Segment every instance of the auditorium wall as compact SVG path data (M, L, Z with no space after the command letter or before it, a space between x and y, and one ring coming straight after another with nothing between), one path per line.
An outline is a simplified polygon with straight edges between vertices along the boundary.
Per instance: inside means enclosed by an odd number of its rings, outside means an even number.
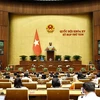
M29 15L10 14L10 18L9 21L10 25L9 26L10 30L9 35L10 33L9 42L10 42L9 49L9 64L19 64L20 57L18 56L23 55L29 56L27 58L28 61L30 55L34 55L33 49L32 48L34 40L34 38L36 30L37 29L40 40L40 42L42 50L42 54L46 56L46 52L45 49L49 44L49 42L52 42L54 47L56 48L55 55L60 55L62 56L62 60L64 59L64 55L70 55L71 57L72 58L73 55L78 55L82 56L82 60L81 58L83 64L88 64L89 61L92 61L93 57L93 39L92 22L92 18L91 13L86 13L88 14L69 15ZM52 24L54 28L54 31L52 32L48 32L46 29L49 24Z
M70 3L62 3L64 2L58 3L43 3L45 2L41 3L37 2L38 3L30 2L32 3L26 2L10 1L0 1L0 40L3 40L4 42L4 55L0 55L0 60L2 61L2 65L3 69L10 63L12 63L13 62L9 61L9 49L10 49L9 45L10 41L9 40L10 34L9 28L10 30L9 21L9 15L13 14L17 15L15 14L23 15L21 14L30 15L48 15L76 15L76 14L80 15L85 13L91 13L93 18L92 20L93 22L91 26L93 26L92 30L90 31L93 31L93 41L92 45L93 49L93 55L91 59L93 58L93 63L97 64L97 59L100 59L100 55L98 53L98 40L100 40L100 8L100 2L99 0L93 1L95 0L91 0L91 2L89 1L85 1ZM32 30L33 34L32 33L32 38L34 38L34 36L33 36L35 32L34 31L36 30ZM53 42L53 45L58 49L57 45L54 44L57 42ZM42 33L38 30L39 35ZM17 63L18 58L17 57L16 62L17 64L18 62ZM34 41L32 40L31 40L32 42ZM48 42L46 45L47 46ZM44 48L43 46L42 49ZM31 54L30 52L29 55ZM13 59L15 59L14 57ZM42 40L41 41L42 43ZM58 51L57 52L58 54ZM60 52L59 53L60 55Z

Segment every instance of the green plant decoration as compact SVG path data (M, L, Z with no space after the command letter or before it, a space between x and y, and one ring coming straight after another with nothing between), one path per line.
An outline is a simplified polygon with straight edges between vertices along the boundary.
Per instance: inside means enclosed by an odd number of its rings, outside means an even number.
M55 55L55 61L61 61L61 55Z
M43 72L47 72L48 70L49 69L45 67L44 69L43 67Z
M65 55L64 58L64 60L70 60L71 56L69 55Z
M68 67L68 72L72 73L74 70L74 68L70 67L69 69Z
M33 55L29 56L31 61L37 60L37 56L36 55Z
M33 72L36 72L36 68L31 68L32 73Z
M22 72L20 71L23 71L23 67L19 67L18 70L18 71Z
M6 71L10 71L10 67L8 65L5 69Z
M82 57L79 55L75 55L74 54L73 59L77 61L81 59Z
M25 61L27 57L28 56L23 55L19 56L21 57L21 61Z
M40 61L45 61L45 56L44 55L40 55L38 56Z
M86 68L83 67L79 70L82 72L86 72Z
M62 68L61 67L57 67L56 71L59 72L63 71L62 70Z

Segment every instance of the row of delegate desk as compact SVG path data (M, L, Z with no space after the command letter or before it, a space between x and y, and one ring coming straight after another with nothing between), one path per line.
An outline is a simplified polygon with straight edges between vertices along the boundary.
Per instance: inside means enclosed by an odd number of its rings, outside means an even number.
M29 95L29 100L47 100L47 90L45 89L41 89L33 90L31 89L28 91ZM81 96L81 90L69 90L70 98L76 100L77 100L77 98L80 94ZM2 89L4 90L0 89L0 92L4 92L4 95L6 95L6 90Z
M56 71L57 66L58 67L61 67L63 71L68 71L68 69L69 67L67 66L70 66L74 68L74 71L78 71L79 70L83 67L85 67L87 70L87 66L82 64L82 61L20 61L20 64L15 66L15 70L16 70L20 67L23 67L25 69L23 70L30 69L34 64L36 68L36 71L44 71L42 69L44 68L42 67L47 67L49 71Z
M37 84L37 89L29 89L28 94L29 92L29 100L47 100L47 93L46 84ZM79 89L75 90L69 90L70 98L76 100L77 100L77 97L81 94L81 90L77 90ZM62 88L69 88L71 84L64 84L63 86L62 84ZM1 87L0 92L0 93L3 92L5 96L6 94L6 89L2 89ZM13 83L11 87L13 88Z

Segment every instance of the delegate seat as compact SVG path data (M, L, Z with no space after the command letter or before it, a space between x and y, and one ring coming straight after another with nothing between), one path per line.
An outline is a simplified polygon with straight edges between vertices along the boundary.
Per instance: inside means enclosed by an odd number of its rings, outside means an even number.
M11 88L12 83L10 82L0 82L0 88L6 89L7 88Z
M47 88L47 100L69 100L69 89L67 88Z
M23 84L22 82L23 86L27 87L29 89L37 89L37 82L23 82Z
M75 89L81 89L82 86L83 88L83 82L76 82L74 83L75 85Z
M5 96L6 99L4 100L29 100L28 89L26 88L7 88L6 91L6 98Z
M95 88L96 95L100 97L100 88Z

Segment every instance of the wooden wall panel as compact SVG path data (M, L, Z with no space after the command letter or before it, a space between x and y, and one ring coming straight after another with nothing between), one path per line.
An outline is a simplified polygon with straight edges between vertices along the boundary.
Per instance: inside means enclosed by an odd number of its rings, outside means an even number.
M1 11L0 11L0 40L4 40L4 54L2 55L0 55L0 60L2 61L2 65L3 69L7 66L8 56L8 31L9 33L8 28L9 27L8 22L9 20L8 19L9 15L8 17L8 12L3 11L5 12Z
M99 25L95 25L94 28L94 40L100 40L100 26Z
M6 67L7 65L8 57L9 59L8 54L9 52L8 51L9 47L8 47L9 27L9 22L8 24L9 18L9 13L23 14L27 14L42 15L46 14L55 15L60 15L77 14L88 13L92 12L93 14L93 23L94 21L93 28L94 31L93 32L94 37L93 42L93 57L95 62L96 57L99 57L97 53L97 40L99 40L100 38L100 10L99 12L100 8L100 2L99 0L95 0L93 1L87 1L89 2L85 1L84 1L77 3L73 2L75 3L60 3L62 2L58 3L30 3L18 2L14 2L0 1L0 40L4 40L5 45L4 48L4 55L0 56L0 60L1 58L3 62L3 66Z
M94 50L93 55L95 64L98 69L98 67L97 60L100 59L100 55L98 55L98 40L100 40L100 11L98 10L99 11L94 11L93 14L93 23L94 21L93 30L94 28L93 32L94 30L93 34L94 38L93 45L94 43L93 52Z
M1 31L2 26L0 26L0 40L2 40L2 31L1 33L2 29Z
M94 19L94 25L100 25L100 11L95 11L93 15Z
M84 2L80 2L74 3L76 2L72 3L61 3L63 2L57 3L52 3L54 2L50 3L42 3L44 2L40 3L35 3L37 2L33 3L28 3L20 2L22 3L18 2L6 2L0 1L0 9L1 11L5 11L13 13L17 13L32 14L71 14L82 13L91 12L97 10L98 10L98 1L85 2L83 1Z
M1 36L2 40L8 40L8 27L4 26L2 26L1 29L2 35Z
M6 12L0 11L0 25L8 25L8 12Z

